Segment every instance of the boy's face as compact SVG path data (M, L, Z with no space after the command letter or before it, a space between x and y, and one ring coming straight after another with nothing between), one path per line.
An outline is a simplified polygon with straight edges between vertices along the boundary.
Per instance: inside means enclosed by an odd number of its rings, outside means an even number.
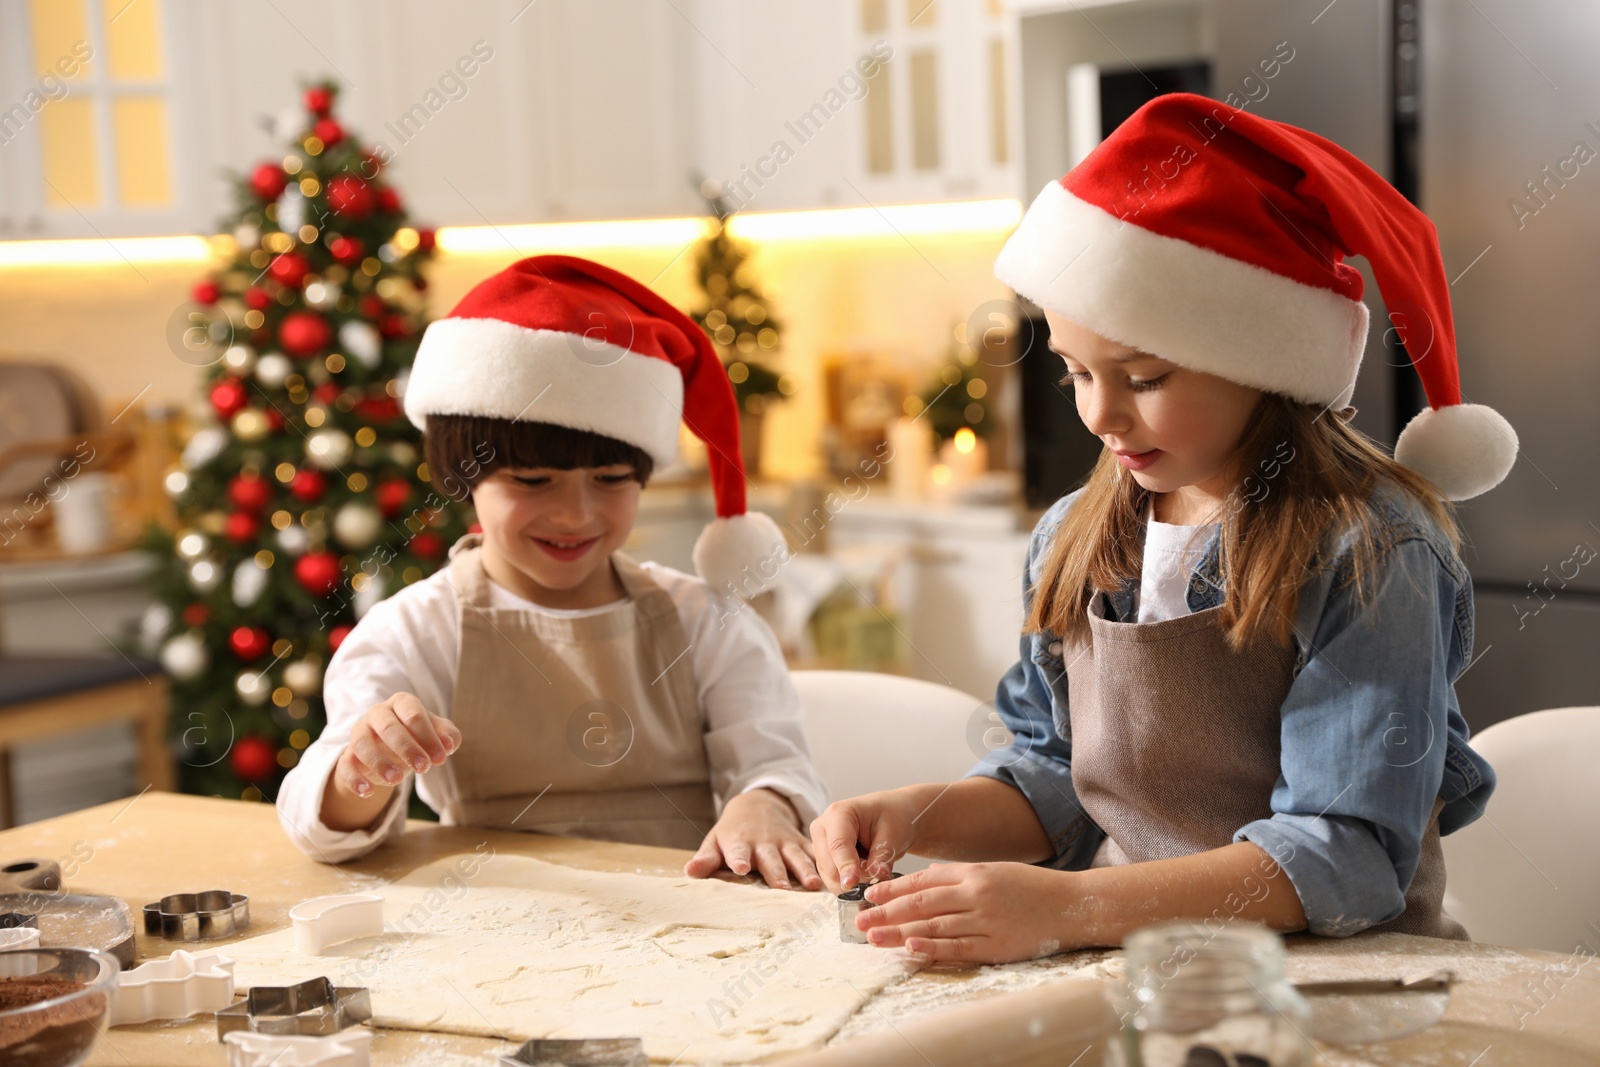
M499 469L479 482L473 492L473 503L484 534L484 566L492 579L521 596L549 607L574 608L601 606L622 595L608 560L628 537L636 517L641 486L630 465L566 470L539 468Z

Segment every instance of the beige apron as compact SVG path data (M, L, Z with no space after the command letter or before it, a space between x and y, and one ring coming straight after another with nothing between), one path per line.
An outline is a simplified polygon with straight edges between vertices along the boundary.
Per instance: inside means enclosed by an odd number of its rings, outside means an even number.
M1093 860L1094 867L1170 858L1228 845L1239 827L1273 815L1269 798L1280 773L1280 712L1294 678L1296 651L1265 640L1237 653L1229 648L1219 623L1220 607L1153 623L1121 623L1107 619L1104 594L1096 594L1089 607L1090 642L1068 646L1066 657L1072 751L1072 780L1085 812L1108 834ZM1423 839L1419 864L1400 916L1373 929L1466 940L1466 931L1442 911L1445 873L1436 805Z
M611 561L631 600L626 607L576 618L491 607L489 581L481 562L481 536L469 535L453 549L449 576L457 595L460 631L452 719L462 732L462 748L451 757L455 793L440 814L445 822L696 850L716 819L698 694L684 630L671 598L628 556L615 552Z

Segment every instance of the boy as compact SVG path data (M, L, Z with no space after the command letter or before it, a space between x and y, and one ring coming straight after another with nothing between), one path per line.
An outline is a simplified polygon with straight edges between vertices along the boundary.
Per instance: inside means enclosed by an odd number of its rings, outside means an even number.
M325 674L328 726L284 782L277 805L285 828L302 851L330 863L354 858L403 830L410 779L444 822L698 849L685 872L703 878L722 868L758 874L775 887L821 888L805 830L827 800L808 756L799 703L775 639L754 612L733 609L713 590L748 587L761 562L785 552L782 535L766 516L746 514L733 394L708 338L693 322L640 283L600 265L572 257L544 256L523 260L474 288L448 317L428 326L404 396L407 415L424 430L430 471L469 490L481 529L454 546L449 567L374 606L342 643ZM703 580L622 554L649 473L675 455L680 419L706 441L718 516L697 542L694 559Z

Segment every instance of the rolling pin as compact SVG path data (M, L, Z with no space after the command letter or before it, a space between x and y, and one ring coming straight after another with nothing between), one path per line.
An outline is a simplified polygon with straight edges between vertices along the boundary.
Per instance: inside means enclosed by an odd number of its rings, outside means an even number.
M1100 982L1068 978L1018 993L993 996L891 1025L889 1029L850 1040L822 1050L772 1061L782 1067L1069 1067L1099 1067L1120 1026Z

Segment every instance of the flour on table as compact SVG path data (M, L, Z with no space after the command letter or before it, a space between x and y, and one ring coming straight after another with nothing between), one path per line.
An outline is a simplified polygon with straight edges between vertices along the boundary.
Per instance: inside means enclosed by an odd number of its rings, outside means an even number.
M229 945L238 989L292 984L325 974L337 985L368 987L377 1026L524 1040L530 1037L577 1038L640 1037L653 1060L687 1063L739 1063L821 1046L874 994L917 968L906 952L840 942L835 898L828 894L788 892L722 882L585 871L525 857L455 856L417 870L399 882L373 889L384 898L385 933L336 946L321 958L299 955L287 928Z

